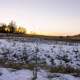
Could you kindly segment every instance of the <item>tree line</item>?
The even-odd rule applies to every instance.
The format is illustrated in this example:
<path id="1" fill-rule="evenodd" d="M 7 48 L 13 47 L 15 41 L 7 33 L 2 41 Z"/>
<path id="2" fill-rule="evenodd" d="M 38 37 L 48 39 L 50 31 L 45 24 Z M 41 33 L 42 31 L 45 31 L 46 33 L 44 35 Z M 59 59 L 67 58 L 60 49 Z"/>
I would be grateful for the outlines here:
<path id="1" fill-rule="evenodd" d="M 25 34 L 26 33 L 26 29 L 22 27 L 19 26 L 19 28 L 12 20 L 8 25 L 4 24 L 0 24 L 0 33 L 20 33 Z"/>

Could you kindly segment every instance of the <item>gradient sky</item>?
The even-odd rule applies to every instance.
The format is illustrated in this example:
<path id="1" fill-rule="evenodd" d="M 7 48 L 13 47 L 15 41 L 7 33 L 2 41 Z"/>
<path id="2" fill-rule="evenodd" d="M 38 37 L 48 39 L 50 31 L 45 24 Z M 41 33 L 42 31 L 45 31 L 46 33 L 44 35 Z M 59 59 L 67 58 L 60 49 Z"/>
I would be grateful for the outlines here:
<path id="1" fill-rule="evenodd" d="M 30 31 L 37 32 L 42 34 L 53 35 L 69 35 L 76 34 L 80 33 L 80 0 L 0 0 L 0 22 L 3 23 L 3 22 L 6 23 L 10 22 L 11 20 L 15 21 L 17 25 L 20 25 L 25 27 Z"/>

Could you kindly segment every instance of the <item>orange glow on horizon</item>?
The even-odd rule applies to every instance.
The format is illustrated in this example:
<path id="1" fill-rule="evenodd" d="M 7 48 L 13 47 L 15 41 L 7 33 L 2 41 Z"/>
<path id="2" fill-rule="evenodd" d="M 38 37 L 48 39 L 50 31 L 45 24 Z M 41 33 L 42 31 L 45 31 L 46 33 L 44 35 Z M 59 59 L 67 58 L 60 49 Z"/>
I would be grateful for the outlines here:
<path id="1" fill-rule="evenodd" d="M 17 25 L 17 26 L 22 26 L 23 27 L 22 29 L 19 29 L 19 31 L 23 32 L 23 30 L 21 30 L 25 28 L 26 34 L 38 34 L 38 35 L 48 35 L 48 36 L 72 36 L 72 35 L 77 35 L 77 34 L 80 34 L 78 32 L 57 32 L 57 31 L 53 32 L 52 31 L 50 32 L 50 30 L 49 31 L 46 31 L 46 29 L 42 31 L 41 30 L 39 31 L 39 29 L 36 29 L 36 27 L 34 25 L 27 25 L 27 24 L 23 24 L 23 22 L 21 23 L 21 22 L 19 22 L 19 20 L 15 21 Z M 1 22 L 1 25 L 2 23 L 6 23 L 8 25 L 11 20 L 6 20 L 5 22 Z M 22 24 L 23 24 L 23 25 Z"/>
<path id="2" fill-rule="evenodd" d="M 28 34 L 36 34 L 40 35 L 53 36 L 71 36 L 79 34 L 80 33 L 70 33 L 72 32 L 69 33 L 65 32 L 67 33 L 55 32 L 37 32 L 31 31 L 27 31 Z"/>
<path id="3" fill-rule="evenodd" d="M 39 32 L 29 31 L 28 29 L 27 33 L 30 34 L 36 34 L 40 35 L 53 36 L 65 36 L 65 34 L 64 33 L 54 32 L 53 33 L 49 32 Z"/>

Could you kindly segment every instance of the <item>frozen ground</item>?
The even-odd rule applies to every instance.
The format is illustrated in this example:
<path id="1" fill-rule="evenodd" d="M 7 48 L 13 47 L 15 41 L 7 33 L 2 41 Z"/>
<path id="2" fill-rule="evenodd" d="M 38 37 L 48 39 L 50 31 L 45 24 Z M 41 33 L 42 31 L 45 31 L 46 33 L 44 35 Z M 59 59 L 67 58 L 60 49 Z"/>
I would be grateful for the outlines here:
<path id="1" fill-rule="evenodd" d="M 7 68 L 0 68 L 0 80 L 32 80 L 33 75 L 32 72 L 32 71 L 24 69 L 20 70 L 14 70 Z M 75 77 L 67 74 L 59 74 L 61 73 L 56 74 L 52 74 L 50 78 L 50 73 L 47 72 L 43 70 L 41 70 L 38 72 L 38 76 L 37 80 L 80 80 L 80 78 L 79 77 Z"/>
<path id="2" fill-rule="evenodd" d="M 2 39 L 0 39 L 0 60 L 5 60 L 5 63 L 9 61 L 11 61 L 15 63 L 34 63 L 35 61 L 35 57 L 37 52 L 37 56 L 38 62 L 41 66 L 41 64 L 46 64 L 53 67 L 56 66 L 62 65 L 66 67 L 69 66 L 76 69 L 80 69 L 80 44 L 74 43 L 69 43 L 61 42 L 55 43 L 54 41 L 49 43 L 49 42 L 44 43 L 40 41 L 41 42 L 36 41 L 38 42 L 22 42 L 10 40 Z M 6 68 L 0 68 L 0 80 L 31 80 L 33 76 L 32 71 L 31 71 L 27 69 L 18 70 L 14 70 Z M 38 72 L 38 76 L 37 80 L 80 80 L 80 78 L 79 77 L 75 77 L 67 74 L 59 74 L 61 73 L 54 74 L 50 74 L 50 73 L 43 70 L 41 70 Z"/>
<path id="3" fill-rule="evenodd" d="M 66 66 L 70 66 L 76 69 L 76 68 L 80 69 L 80 44 L 78 43 L 79 44 L 75 43 L 69 43 L 61 42 L 55 43 L 54 41 L 51 43 L 48 42 L 46 43 L 35 41 L 37 42 L 22 42 L 9 40 L 1 39 L 0 42 L 0 59 L 6 59 L 6 61 L 9 60 L 7 61 L 11 61 L 11 60 L 16 63 L 22 63 L 20 62 L 24 63 L 22 62 L 26 63 L 26 62 L 30 63 L 34 63 L 35 58 L 36 54 L 35 56 L 36 51 L 37 53 L 38 62 L 41 64 L 44 63 L 50 66 L 57 66 L 62 65 L 66 67 Z"/>

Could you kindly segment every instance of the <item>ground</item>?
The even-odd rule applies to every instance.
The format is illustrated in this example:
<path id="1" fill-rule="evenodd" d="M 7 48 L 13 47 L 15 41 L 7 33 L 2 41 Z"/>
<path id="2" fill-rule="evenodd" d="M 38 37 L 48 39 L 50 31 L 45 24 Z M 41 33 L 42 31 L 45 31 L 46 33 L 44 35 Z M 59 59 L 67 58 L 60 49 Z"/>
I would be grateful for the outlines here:
<path id="1" fill-rule="evenodd" d="M 32 80 L 33 74 L 34 73 L 30 70 L 24 69 L 18 70 L 14 70 L 10 68 L 0 68 L 0 80 Z M 37 80 L 80 80 L 80 78 L 79 77 L 75 77 L 71 75 L 67 74 L 56 73 L 52 73 L 52 74 L 43 70 L 41 70 L 38 72 L 38 76 Z"/>
<path id="2" fill-rule="evenodd" d="M 38 76 L 37 80 L 80 80 L 80 77 L 78 77 L 80 75 L 74 76 L 69 73 L 78 72 L 78 73 L 79 74 L 80 74 L 80 47 L 80 43 L 76 43 L 76 42 L 74 43 L 58 41 L 59 42 L 55 41 L 51 41 L 51 42 L 49 41 L 39 40 L 27 41 L 23 42 L 19 40 L 20 41 L 17 41 L 9 39 L 0 39 L 0 66 L 3 66 L 2 62 L 3 63 L 6 65 L 8 65 L 9 62 L 18 64 L 22 63 L 26 64 L 30 63 L 28 64 L 34 64 L 35 62 L 36 52 L 37 54 L 37 56 L 38 64 L 41 65 L 43 64 L 45 67 L 45 68 L 40 67 L 42 66 L 38 66 L 39 68 L 38 72 Z M 33 70 L 26 68 L 21 67 L 20 70 L 16 69 L 12 69 L 13 66 L 9 66 L 9 68 L 5 68 L 1 67 L 0 70 L 0 80 L 32 80 L 33 76 Z M 65 73 L 65 74 L 63 73 L 64 71 Z M 51 70 L 49 69 L 52 68 Z M 47 69 L 46 67 L 47 65 Z M 54 71 L 51 71 L 52 70 Z"/>

